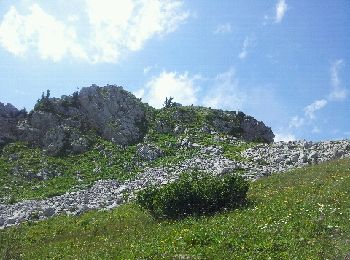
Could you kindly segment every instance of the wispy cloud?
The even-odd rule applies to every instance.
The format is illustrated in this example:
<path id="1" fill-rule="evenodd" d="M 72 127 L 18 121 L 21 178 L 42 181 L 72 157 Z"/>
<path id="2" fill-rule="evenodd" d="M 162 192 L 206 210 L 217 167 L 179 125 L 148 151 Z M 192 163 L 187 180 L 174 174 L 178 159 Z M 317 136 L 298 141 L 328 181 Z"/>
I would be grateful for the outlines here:
<path id="1" fill-rule="evenodd" d="M 341 58 L 332 63 L 330 70 L 331 78 L 331 91 L 329 95 L 329 99 L 333 101 L 339 101 L 343 100 L 348 97 L 349 92 L 346 88 L 342 87 L 342 83 L 339 74 L 340 69 L 344 66 L 344 62 Z"/>
<path id="2" fill-rule="evenodd" d="M 310 119 L 315 119 L 315 112 L 323 108 L 327 105 L 328 101 L 324 99 L 320 99 L 322 100 L 317 100 L 312 103 L 304 108 L 305 115 Z"/>
<path id="3" fill-rule="evenodd" d="M 233 110 L 239 110 L 243 107 L 247 100 L 247 93 L 243 92 L 239 85 L 239 82 L 236 76 L 234 68 L 230 68 L 228 71 L 218 74 L 212 81 L 210 89 L 206 91 L 205 95 L 202 100 L 202 105 L 214 108 Z"/>
<path id="4" fill-rule="evenodd" d="M 277 142 L 282 141 L 286 142 L 290 141 L 294 141 L 296 140 L 296 136 L 294 134 L 290 133 L 286 132 L 288 133 L 282 132 L 276 132 L 275 135 L 274 141 Z"/>
<path id="5" fill-rule="evenodd" d="M 198 75 L 190 77 L 188 73 L 179 74 L 175 72 L 168 72 L 164 71 L 158 76 L 153 78 L 148 82 L 146 83 L 145 87 L 140 89 L 134 93 L 137 97 L 141 98 L 146 102 L 157 108 L 161 108 L 167 96 L 168 97 L 173 97 L 175 101 L 180 103 L 186 105 L 196 104 L 198 100 L 197 97 L 197 93 L 199 89 L 196 85 L 196 81 L 202 78 Z"/>
<path id="6" fill-rule="evenodd" d="M 215 35 L 216 34 L 227 34 L 232 32 L 232 28 L 230 23 L 224 23 L 226 24 L 221 24 L 217 26 L 215 30 L 213 31 Z"/>
<path id="7" fill-rule="evenodd" d="M 143 72 L 144 75 L 146 75 L 152 70 L 158 66 L 156 65 L 151 65 L 153 66 L 148 66 L 144 67 Z"/>
<path id="8" fill-rule="evenodd" d="M 275 8 L 275 23 L 280 23 L 284 17 L 286 12 L 288 8 L 288 6 L 285 0 L 278 0 L 278 1 Z"/>
<path id="9" fill-rule="evenodd" d="M 304 109 L 304 114 L 301 116 L 295 116 L 289 121 L 288 130 L 297 129 L 302 126 L 306 126 L 309 128 L 310 132 L 316 134 L 322 132 L 322 129 L 321 129 L 315 125 L 316 121 L 316 112 L 326 107 L 330 103 L 334 102 L 341 101 L 347 98 L 349 92 L 346 88 L 342 87 L 342 82 L 340 77 L 339 72 L 344 65 L 343 59 L 338 59 L 331 64 L 330 71 L 330 76 L 331 88 L 330 92 L 327 97 L 313 101 L 311 104 L 307 105 Z"/>
<path id="10" fill-rule="evenodd" d="M 243 42 L 242 48 L 240 53 L 239 53 L 238 57 L 242 60 L 246 58 L 248 54 L 248 50 L 253 44 L 255 40 L 255 39 L 256 38 L 252 37 L 247 36 Z"/>
<path id="11" fill-rule="evenodd" d="M 123 1 L 105 0 L 86 0 L 81 2 L 81 12 L 76 14 L 69 14 L 64 20 L 61 14 L 49 14 L 36 3 L 29 6 L 29 13 L 21 14 L 13 5 L 4 16 L 0 24 L 0 45 L 14 55 L 21 56 L 34 53 L 33 50 L 37 52 L 42 59 L 49 59 L 57 62 L 66 56 L 86 60 L 93 63 L 104 62 L 118 62 L 125 53 L 142 49 L 145 43 L 156 36 L 162 36 L 176 30 L 189 16 L 189 12 L 184 9 L 182 0 L 167 1 L 159 0 L 127 0 Z M 75 23 L 73 23 L 79 20 L 80 27 Z M 84 19 L 80 19 L 83 15 Z"/>
<path id="12" fill-rule="evenodd" d="M 297 116 L 296 116 L 292 117 L 292 118 L 289 123 L 289 128 L 299 128 L 304 125 L 305 121 L 305 119 L 301 117 Z"/>

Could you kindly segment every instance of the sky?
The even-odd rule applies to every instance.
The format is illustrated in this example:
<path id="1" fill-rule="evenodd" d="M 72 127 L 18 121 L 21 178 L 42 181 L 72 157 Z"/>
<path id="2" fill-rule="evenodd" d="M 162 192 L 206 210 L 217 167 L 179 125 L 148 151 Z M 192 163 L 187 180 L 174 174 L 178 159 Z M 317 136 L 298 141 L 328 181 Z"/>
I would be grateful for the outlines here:
<path id="1" fill-rule="evenodd" d="M 184 105 L 197 105 L 227 110 L 240 110 L 271 127 L 276 136 L 275 140 L 333 140 L 350 138 L 350 0 L 219 0 L 52 0 L 0 0 L 0 102 L 31 110 L 42 93 L 50 88 L 51 96 L 58 97 L 95 84 L 102 86 L 109 84 L 121 86 L 154 107 L 161 108 L 166 97 L 173 97 L 175 101 Z"/>

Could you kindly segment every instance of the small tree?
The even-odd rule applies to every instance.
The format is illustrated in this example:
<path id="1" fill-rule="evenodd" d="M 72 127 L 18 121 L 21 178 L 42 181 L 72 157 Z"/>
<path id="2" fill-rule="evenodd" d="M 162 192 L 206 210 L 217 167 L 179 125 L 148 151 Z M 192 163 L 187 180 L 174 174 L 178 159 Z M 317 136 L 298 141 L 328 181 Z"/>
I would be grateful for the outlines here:
<path id="1" fill-rule="evenodd" d="M 34 107 L 34 110 L 50 111 L 51 105 L 49 98 L 50 98 L 50 92 L 49 88 L 46 92 L 46 96 L 43 91 L 41 97 L 41 99 L 38 99 L 37 102 Z"/>
<path id="2" fill-rule="evenodd" d="M 166 96 L 166 99 L 164 103 L 164 107 L 167 108 L 169 108 L 173 106 L 173 97 L 172 97 L 167 98 Z"/>

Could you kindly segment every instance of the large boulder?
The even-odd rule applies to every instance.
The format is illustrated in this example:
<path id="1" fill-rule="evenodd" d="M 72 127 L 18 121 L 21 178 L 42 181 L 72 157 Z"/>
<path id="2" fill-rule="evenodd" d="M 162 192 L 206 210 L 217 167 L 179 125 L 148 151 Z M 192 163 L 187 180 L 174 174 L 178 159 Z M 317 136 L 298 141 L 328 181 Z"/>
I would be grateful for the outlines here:
<path id="1" fill-rule="evenodd" d="M 163 152 L 161 149 L 154 145 L 150 144 L 139 144 L 137 145 L 137 149 L 136 151 L 138 156 L 142 159 L 147 161 L 151 161 L 163 156 Z"/>

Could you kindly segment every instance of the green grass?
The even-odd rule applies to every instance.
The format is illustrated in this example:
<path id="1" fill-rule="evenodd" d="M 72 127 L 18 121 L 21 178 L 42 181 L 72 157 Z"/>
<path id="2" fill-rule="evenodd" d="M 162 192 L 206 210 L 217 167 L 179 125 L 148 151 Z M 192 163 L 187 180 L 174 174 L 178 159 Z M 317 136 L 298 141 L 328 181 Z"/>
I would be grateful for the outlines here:
<path id="1" fill-rule="evenodd" d="M 0 152 L 0 202 L 13 203 L 25 199 L 31 199 L 44 198 L 62 194 L 70 190 L 87 187 L 99 179 L 116 179 L 122 181 L 134 177 L 146 166 L 153 167 L 160 166 L 173 165 L 193 156 L 199 149 L 191 149 L 181 150 L 176 146 L 177 138 L 168 134 L 154 134 L 150 141 L 158 146 L 164 153 L 165 155 L 153 161 L 147 162 L 138 157 L 136 151 L 136 145 L 121 147 L 115 145 L 108 141 L 97 139 L 91 150 L 84 153 L 76 155 L 55 156 L 47 156 L 40 148 L 32 148 L 23 143 L 14 143 L 6 145 Z M 54 174 L 46 180 L 30 177 L 43 169 Z"/>
<path id="2" fill-rule="evenodd" d="M 0 157 L 0 198 L 8 203 L 12 203 L 24 199 L 42 198 L 54 196 L 75 188 L 79 188 L 87 186 L 99 179 L 113 179 L 124 180 L 130 178 L 135 175 L 139 169 L 136 164 L 137 158 L 135 158 L 136 146 L 130 146 L 123 148 L 114 145 L 110 142 L 98 139 L 92 149 L 82 154 L 57 157 L 48 156 L 38 148 L 30 148 L 22 143 L 15 143 L 7 145 L 1 152 Z M 37 178 L 30 178 L 27 172 L 36 173 L 42 169 L 46 169 L 50 172 L 54 172 L 56 176 L 53 176 L 46 180 L 41 180 Z"/>
<path id="3" fill-rule="evenodd" d="M 288 173 L 278 174 L 253 182 L 248 193 L 249 204 L 243 208 L 210 216 L 195 218 L 189 218 L 179 221 L 156 221 L 149 214 L 133 204 L 124 205 L 110 212 L 93 211 L 78 217 L 61 216 L 43 222 L 22 224 L 21 226 L 0 231 L 0 258 L 9 259 L 21 258 L 26 259 L 148 259 L 198 259 L 344 259 L 345 255 L 350 253 L 350 160 L 342 160 L 297 170 Z"/>

